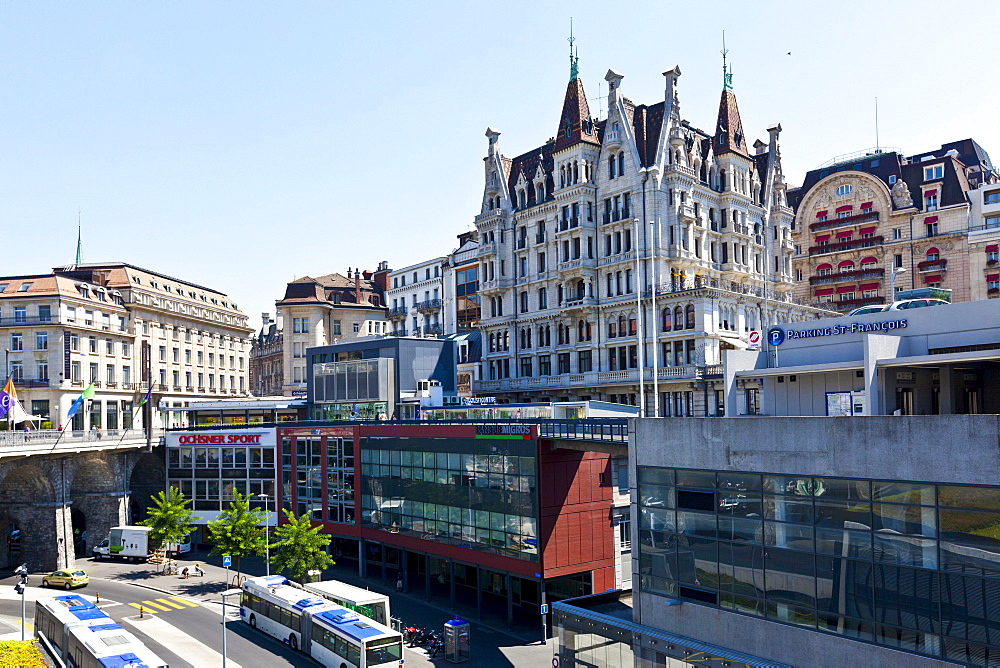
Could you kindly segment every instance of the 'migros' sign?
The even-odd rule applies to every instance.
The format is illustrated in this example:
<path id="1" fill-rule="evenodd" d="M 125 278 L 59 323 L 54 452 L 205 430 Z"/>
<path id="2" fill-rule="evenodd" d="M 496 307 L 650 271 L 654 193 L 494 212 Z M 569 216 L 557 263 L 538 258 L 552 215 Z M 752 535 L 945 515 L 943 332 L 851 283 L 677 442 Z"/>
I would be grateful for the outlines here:
<path id="1" fill-rule="evenodd" d="M 477 424 L 475 427 L 476 438 L 489 439 L 511 439 L 526 440 L 531 438 L 531 426 L 522 424 Z"/>

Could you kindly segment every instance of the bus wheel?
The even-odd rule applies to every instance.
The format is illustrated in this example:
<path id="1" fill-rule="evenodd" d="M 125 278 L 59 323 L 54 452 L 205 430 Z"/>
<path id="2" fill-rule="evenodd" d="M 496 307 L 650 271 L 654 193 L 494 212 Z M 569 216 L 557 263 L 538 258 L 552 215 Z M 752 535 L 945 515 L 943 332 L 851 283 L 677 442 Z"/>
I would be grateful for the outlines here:
<path id="1" fill-rule="evenodd" d="M 256 618 L 254 614 L 251 614 L 249 618 L 249 623 L 252 628 L 256 629 L 257 627 L 257 623 Z"/>
<path id="2" fill-rule="evenodd" d="M 298 649 L 298 643 L 297 639 L 294 635 L 290 635 L 289 638 L 289 645 L 293 651 L 297 651 Z"/>

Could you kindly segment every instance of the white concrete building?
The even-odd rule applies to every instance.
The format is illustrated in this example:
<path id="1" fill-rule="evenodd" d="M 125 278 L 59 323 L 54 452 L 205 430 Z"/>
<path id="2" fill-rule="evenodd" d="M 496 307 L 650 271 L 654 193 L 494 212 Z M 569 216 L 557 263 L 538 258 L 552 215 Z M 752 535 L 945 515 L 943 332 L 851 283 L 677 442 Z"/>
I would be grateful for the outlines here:
<path id="1" fill-rule="evenodd" d="M 622 94 L 622 74 L 608 70 L 608 119 L 593 119 L 574 59 L 556 137 L 512 159 L 499 153 L 499 131 L 489 128 L 482 209 L 475 220 L 480 241 L 484 379 L 475 384 L 477 393 L 502 395 L 512 401 L 595 399 L 642 405 L 649 415 L 716 415 L 722 413 L 721 351 L 746 347 L 749 333 L 775 323 L 813 319 L 823 311 L 794 303 L 791 296 L 791 210 L 786 200 L 779 148 L 780 125 L 768 128 L 768 143 L 757 141 L 751 155 L 728 74 L 713 133 L 704 132 L 681 118 L 678 67 L 667 70 L 664 102 L 638 106 Z"/>
<path id="2" fill-rule="evenodd" d="M 5 339 L 6 361 L 21 402 L 27 412 L 43 418 L 43 429 L 64 425 L 69 408 L 85 388 L 93 382 L 96 394 L 66 428 L 83 429 L 93 425 L 108 430 L 130 427 L 134 409 L 151 384 L 155 426 L 169 426 L 174 423 L 158 407 L 181 407 L 191 400 L 245 395 L 248 391 L 249 333 L 247 318 L 224 293 L 121 262 L 80 264 L 54 268 L 51 274 L 0 277 L 0 328 Z M 149 344 L 151 378 L 147 378 L 142 352 L 143 344 Z"/>
<path id="3" fill-rule="evenodd" d="M 443 304 L 444 286 L 442 270 L 446 261 L 446 257 L 438 257 L 423 262 L 417 263 L 389 273 L 389 288 L 386 292 L 386 304 L 389 308 L 390 333 L 397 336 L 439 336 L 445 334 L 454 333 L 454 327 L 448 327 L 442 316 L 444 312 Z"/>

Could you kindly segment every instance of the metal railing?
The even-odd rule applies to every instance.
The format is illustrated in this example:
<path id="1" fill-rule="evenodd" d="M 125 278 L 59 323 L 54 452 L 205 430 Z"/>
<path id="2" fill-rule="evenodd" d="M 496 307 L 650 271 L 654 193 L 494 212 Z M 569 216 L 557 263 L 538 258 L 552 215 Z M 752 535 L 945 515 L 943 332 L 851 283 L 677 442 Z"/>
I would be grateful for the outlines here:
<path id="1" fill-rule="evenodd" d="M 58 440 L 60 445 L 65 444 L 97 443 L 115 446 L 124 435 L 128 441 L 132 441 L 145 439 L 147 433 L 142 428 L 135 429 L 81 430 L 68 430 L 64 432 L 57 429 L 22 431 L 0 431 L 0 448 L 9 448 L 42 446 L 53 444 Z M 166 432 L 162 429 L 153 429 L 153 441 L 158 441 Z"/>
<path id="2" fill-rule="evenodd" d="M 556 439 L 613 442 L 628 444 L 628 427 L 627 418 L 584 418 L 586 419 L 548 420 L 539 422 L 539 437 Z"/>

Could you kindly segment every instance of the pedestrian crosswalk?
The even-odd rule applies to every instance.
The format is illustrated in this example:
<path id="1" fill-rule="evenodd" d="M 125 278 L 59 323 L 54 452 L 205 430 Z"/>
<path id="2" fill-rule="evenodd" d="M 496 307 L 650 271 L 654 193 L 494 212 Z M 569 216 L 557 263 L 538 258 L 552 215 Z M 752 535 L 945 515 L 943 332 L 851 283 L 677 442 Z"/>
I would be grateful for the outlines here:
<path id="1" fill-rule="evenodd" d="M 176 596 L 152 599 L 139 602 L 129 602 L 128 605 L 145 613 L 150 613 L 154 614 L 164 612 L 169 612 L 177 610 L 183 610 L 189 607 L 199 607 L 200 604 L 185 598 Z"/>

